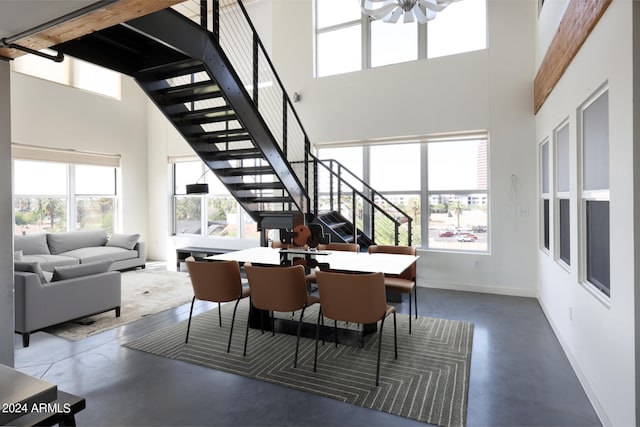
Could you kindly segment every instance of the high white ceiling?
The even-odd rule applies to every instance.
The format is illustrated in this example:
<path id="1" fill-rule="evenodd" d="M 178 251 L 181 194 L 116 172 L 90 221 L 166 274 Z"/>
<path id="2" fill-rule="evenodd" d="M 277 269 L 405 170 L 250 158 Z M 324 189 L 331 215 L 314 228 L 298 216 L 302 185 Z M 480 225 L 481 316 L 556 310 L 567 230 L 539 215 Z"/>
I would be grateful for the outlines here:
<path id="1" fill-rule="evenodd" d="M 0 39 L 13 36 L 55 19 L 63 16 L 97 2 L 95 0 L 0 0 Z"/>

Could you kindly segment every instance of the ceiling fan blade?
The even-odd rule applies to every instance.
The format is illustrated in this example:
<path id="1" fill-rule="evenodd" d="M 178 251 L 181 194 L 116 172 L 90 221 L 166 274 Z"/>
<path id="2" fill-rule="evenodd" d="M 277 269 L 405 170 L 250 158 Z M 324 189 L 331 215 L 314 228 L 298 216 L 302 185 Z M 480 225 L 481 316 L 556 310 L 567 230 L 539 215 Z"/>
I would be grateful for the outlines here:
<path id="1" fill-rule="evenodd" d="M 412 23 L 415 21 L 414 14 L 410 11 L 406 12 L 405 11 L 403 18 L 403 23 Z"/>
<path id="2" fill-rule="evenodd" d="M 368 9 L 364 7 L 364 0 L 363 0 L 361 8 L 362 12 L 376 19 L 382 19 L 395 8 L 397 7 L 397 4 L 393 3 L 386 4 L 381 7 L 373 9 Z"/>
<path id="3" fill-rule="evenodd" d="M 416 18 L 419 23 L 424 24 L 428 21 L 428 18 L 418 4 L 416 3 L 412 9 L 412 11 Z"/>
<path id="4" fill-rule="evenodd" d="M 382 21 L 389 23 L 397 23 L 398 19 L 399 19 L 403 12 L 402 8 L 398 7 Z"/>
<path id="5" fill-rule="evenodd" d="M 435 0 L 419 0 L 418 3 L 422 6 L 426 8 L 427 10 L 431 10 L 435 12 L 439 12 L 445 9 L 448 4 L 448 3 L 444 4 L 444 3 L 441 4 Z"/>

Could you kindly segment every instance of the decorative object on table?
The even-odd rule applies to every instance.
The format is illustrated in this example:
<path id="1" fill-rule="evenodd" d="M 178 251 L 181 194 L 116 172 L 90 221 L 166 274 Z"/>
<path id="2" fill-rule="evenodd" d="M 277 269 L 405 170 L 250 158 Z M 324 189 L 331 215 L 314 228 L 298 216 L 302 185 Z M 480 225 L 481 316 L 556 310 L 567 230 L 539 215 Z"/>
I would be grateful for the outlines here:
<path id="1" fill-rule="evenodd" d="M 296 226 L 292 230 L 284 229 L 280 229 L 280 244 L 286 247 L 293 246 L 315 248 L 320 244 L 325 244 L 329 243 L 329 236 L 325 235 L 321 225 L 317 224 L 313 224 L 305 225 L 301 224 Z"/>
<path id="2" fill-rule="evenodd" d="M 417 21 L 422 24 L 435 18 L 438 12 L 443 11 L 446 7 L 452 3 L 461 0 L 361 0 L 361 9 L 363 13 L 374 19 L 380 19 L 384 22 L 393 23 L 397 23 L 400 17 L 403 16 L 403 23 L 409 23 Z"/>
<path id="3" fill-rule="evenodd" d="M 215 309 L 193 317 L 189 346 L 184 346 L 184 336 L 187 326 L 187 320 L 156 331 L 127 343 L 125 347 L 264 381 L 320 395 L 352 404 L 432 424 L 450 427 L 464 426 L 466 422 L 473 329 L 473 323 L 437 318 L 420 317 L 414 322 L 414 332 L 409 336 L 407 328 L 398 327 L 399 358 L 394 360 L 392 346 L 382 346 L 380 388 L 374 387 L 375 375 L 372 365 L 378 347 L 378 334 L 372 334 L 365 338 L 364 348 L 357 347 L 326 345 L 320 347 L 318 357 L 320 363 L 332 368 L 313 373 L 314 339 L 300 339 L 298 368 L 293 368 L 289 357 L 281 357 L 291 352 L 296 340 L 295 335 L 281 334 L 263 340 L 259 329 L 250 329 L 251 351 L 246 357 L 241 356 L 242 345 L 233 342 L 231 353 L 226 353 L 226 340 L 228 336 L 232 310 L 223 310 L 223 328 L 212 328 L 211 324 L 218 321 Z M 243 328 L 249 305 L 246 299 L 239 304 L 236 327 Z M 305 318 L 315 323 L 319 304 L 306 309 Z M 393 341 L 392 328 L 385 328 L 383 334 L 385 342 Z M 408 321 L 407 315 L 398 313 L 397 317 L 400 325 Z M 339 327 L 354 327 L 353 323 L 346 326 L 339 321 Z M 291 313 L 279 314 L 290 319 Z"/>

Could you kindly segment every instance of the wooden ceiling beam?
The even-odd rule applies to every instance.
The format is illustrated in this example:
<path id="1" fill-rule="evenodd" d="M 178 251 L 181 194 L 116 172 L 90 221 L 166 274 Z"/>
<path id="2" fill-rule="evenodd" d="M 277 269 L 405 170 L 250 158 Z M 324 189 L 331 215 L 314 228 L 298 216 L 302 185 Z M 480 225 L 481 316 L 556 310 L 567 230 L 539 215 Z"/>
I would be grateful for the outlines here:
<path id="1" fill-rule="evenodd" d="M 550 45 L 534 80 L 534 113 L 538 112 L 568 67 L 595 26 L 613 0 L 571 0 L 567 7 L 556 33 Z"/>
<path id="2" fill-rule="evenodd" d="M 63 23 L 16 41 L 13 43 L 35 50 L 41 50 L 118 24 L 167 8 L 184 1 L 185 0 L 120 0 L 114 3 Z M 0 57 L 14 59 L 26 53 L 16 49 L 0 48 Z"/>

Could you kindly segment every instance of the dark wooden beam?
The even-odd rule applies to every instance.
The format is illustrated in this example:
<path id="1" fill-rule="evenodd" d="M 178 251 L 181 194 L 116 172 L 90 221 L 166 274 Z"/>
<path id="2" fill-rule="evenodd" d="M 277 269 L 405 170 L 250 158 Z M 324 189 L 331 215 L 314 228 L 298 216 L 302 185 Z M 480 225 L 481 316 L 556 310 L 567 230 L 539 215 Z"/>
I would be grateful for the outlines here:
<path id="1" fill-rule="evenodd" d="M 167 8 L 184 1 L 185 0 L 121 0 L 102 8 L 14 42 L 15 44 L 35 50 L 39 50 L 62 43 L 105 28 Z M 15 49 L 0 48 L 0 57 L 14 59 L 26 53 Z"/>
<path id="2" fill-rule="evenodd" d="M 534 112 L 537 113 L 544 103 L 601 17 L 613 0 L 571 0 L 560 23 L 557 31 L 542 62 L 534 81 Z"/>

